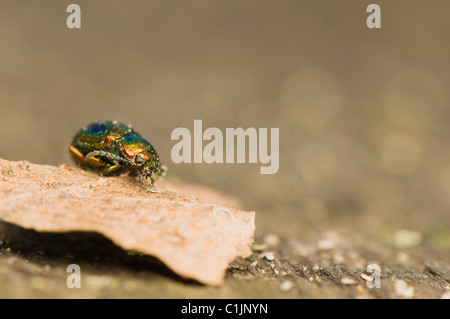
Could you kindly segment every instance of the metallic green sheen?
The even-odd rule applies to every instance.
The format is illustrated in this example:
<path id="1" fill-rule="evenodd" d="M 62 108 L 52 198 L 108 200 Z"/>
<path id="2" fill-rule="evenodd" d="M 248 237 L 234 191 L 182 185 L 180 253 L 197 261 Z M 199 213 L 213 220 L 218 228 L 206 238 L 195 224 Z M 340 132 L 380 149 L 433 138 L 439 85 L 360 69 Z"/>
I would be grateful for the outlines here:
<path id="1" fill-rule="evenodd" d="M 159 177 L 163 171 L 160 164 L 159 157 L 152 145 L 138 133 L 130 127 L 116 121 L 106 121 L 93 123 L 81 129 L 74 137 L 71 146 L 83 155 L 71 151 L 76 163 L 82 167 L 97 171 L 101 175 L 117 175 L 125 171 L 129 171 L 137 174 L 142 182 L 146 178 L 150 177 L 152 181 L 152 185 L 155 178 Z"/>

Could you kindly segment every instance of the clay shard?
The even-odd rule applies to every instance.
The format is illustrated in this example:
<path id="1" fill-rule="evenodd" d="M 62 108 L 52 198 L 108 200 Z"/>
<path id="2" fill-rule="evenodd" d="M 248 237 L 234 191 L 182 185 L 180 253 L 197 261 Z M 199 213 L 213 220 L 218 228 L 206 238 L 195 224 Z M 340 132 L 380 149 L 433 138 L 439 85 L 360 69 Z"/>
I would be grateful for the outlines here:
<path id="1" fill-rule="evenodd" d="M 143 186 L 132 177 L 101 177 L 94 173 L 84 171 L 67 165 L 53 166 L 32 164 L 25 161 L 15 162 L 0 159 L 0 219 L 28 229 L 44 232 L 88 231 L 101 233 L 122 248 L 152 255 L 158 258 L 179 275 L 212 285 L 221 285 L 224 280 L 225 272 L 230 262 L 238 256 L 245 257 L 250 255 L 255 229 L 255 213 L 242 211 L 235 208 L 236 202 L 210 189 L 197 186 L 190 187 L 185 184 L 179 187 L 185 194 L 191 189 L 196 193 L 186 195 L 176 191 L 178 183 L 158 181 L 153 188 Z M 211 197 L 216 201 L 210 202 Z"/>

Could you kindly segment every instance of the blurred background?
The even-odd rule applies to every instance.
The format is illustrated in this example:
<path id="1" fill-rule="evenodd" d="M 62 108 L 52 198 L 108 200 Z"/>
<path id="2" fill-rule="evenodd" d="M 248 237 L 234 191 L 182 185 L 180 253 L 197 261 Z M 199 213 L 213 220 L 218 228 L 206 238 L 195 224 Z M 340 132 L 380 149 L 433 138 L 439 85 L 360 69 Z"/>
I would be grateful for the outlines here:
<path id="1" fill-rule="evenodd" d="M 432 5 L 419 0 L 376 1 L 334 0 L 312 1 L 291 0 L 275 1 L 198 0 L 194 1 L 58 1 L 54 0 L 24 1 L 0 0 L 0 157 L 9 160 L 24 160 L 44 164 L 73 164 L 66 149 L 77 130 L 95 120 L 114 120 L 129 123 L 153 144 L 169 171 L 167 177 L 209 186 L 240 199 L 243 209 L 257 211 L 257 235 L 276 233 L 299 238 L 324 229 L 344 229 L 386 239 L 400 228 L 418 230 L 434 247 L 450 249 L 450 110 L 448 89 L 450 85 L 450 41 L 449 2 L 435 0 Z M 260 175 L 260 164 L 174 164 L 171 160 L 171 133 L 177 126 L 192 130 L 195 118 L 203 120 L 203 128 L 263 127 L 280 129 L 280 168 L 276 175 Z M 371 2 L 381 5 L 381 29 L 368 29 L 366 8 Z M 66 7 L 73 2 L 81 6 L 81 29 L 68 29 Z"/>

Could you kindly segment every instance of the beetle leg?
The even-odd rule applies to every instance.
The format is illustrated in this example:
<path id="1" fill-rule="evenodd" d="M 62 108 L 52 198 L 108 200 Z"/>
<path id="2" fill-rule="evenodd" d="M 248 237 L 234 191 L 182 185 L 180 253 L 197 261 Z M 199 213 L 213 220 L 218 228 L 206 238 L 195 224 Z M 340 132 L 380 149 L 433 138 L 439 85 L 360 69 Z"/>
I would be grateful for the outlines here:
<path id="1" fill-rule="evenodd" d="M 114 172 L 115 171 L 121 168 L 121 166 L 119 165 L 110 165 L 99 171 L 99 174 L 103 176 L 107 176 Z"/>
<path id="2" fill-rule="evenodd" d="M 111 160 L 115 160 L 117 161 L 126 163 L 132 166 L 135 166 L 135 163 L 127 159 L 123 158 L 119 156 L 108 152 L 96 150 L 91 152 L 86 155 L 86 159 L 93 158 L 95 158 L 95 156 L 100 157 L 105 157 Z"/>
<path id="3" fill-rule="evenodd" d="M 71 153 L 71 154 L 82 163 L 86 164 L 93 167 L 99 167 L 107 165 L 99 159 L 95 157 L 89 157 L 85 156 L 76 148 L 72 146 L 71 145 L 69 149 Z"/>
<path id="4" fill-rule="evenodd" d="M 70 146 L 69 150 L 74 157 L 75 158 L 79 160 L 81 162 L 85 162 L 85 158 L 83 154 L 76 148 L 72 146 Z"/>
<path id="5" fill-rule="evenodd" d="M 138 177 L 139 175 L 139 179 L 142 185 L 144 185 L 144 177 L 146 178 L 150 178 L 151 182 L 150 187 L 153 187 L 154 183 L 152 176 L 150 175 L 139 174 Z"/>
<path id="6" fill-rule="evenodd" d="M 104 162 L 99 159 L 95 157 L 88 157 L 90 158 L 86 158 L 86 162 L 91 166 L 96 167 L 102 167 L 106 165 Z"/>
<path id="7" fill-rule="evenodd" d="M 153 187 L 154 183 L 153 176 L 152 177 L 153 174 L 149 175 L 146 176 L 149 177 L 151 181 L 150 187 Z"/>

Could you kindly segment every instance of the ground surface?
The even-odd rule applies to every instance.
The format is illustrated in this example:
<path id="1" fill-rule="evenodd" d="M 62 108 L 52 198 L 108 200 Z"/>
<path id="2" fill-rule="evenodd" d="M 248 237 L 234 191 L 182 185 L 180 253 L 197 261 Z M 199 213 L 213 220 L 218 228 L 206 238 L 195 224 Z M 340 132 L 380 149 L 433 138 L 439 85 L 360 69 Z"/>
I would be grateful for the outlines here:
<path id="1" fill-rule="evenodd" d="M 2 224 L 2 237 L 0 252 L 0 279 L 1 285 L 0 298 L 38 298 L 57 297 L 109 298 L 113 297 L 128 298 L 401 298 L 405 297 L 426 298 L 441 298 L 449 290 L 449 263 L 438 262 L 437 256 L 422 249 L 400 254 L 396 250 L 375 244 L 362 237 L 349 236 L 342 239 L 338 248 L 319 251 L 314 248 L 316 242 L 306 241 L 299 242 L 283 238 L 277 247 L 271 247 L 275 259 L 271 261 L 271 254 L 256 253 L 245 259 L 240 258 L 231 263 L 227 272 L 224 287 L 207 286 L 179 277 L 154 258 L 128 253 L 98 234 L 86 233 L 56 234 L 41 234 L 8 224 Z M 360 275 L 365 273 L 367 264 L 378 262 L 381 268 L 381 288 L 368 288 Z M 79 264 L 82 270 L 82 287 L 78 289 L 67 289 L 66 282 L 68 275 L 65 268 L 72 263 Z M 402 287 L 403 281 L 407 283 L 407 287 Z"/>
<path id="2" fill-rule="evenodd" d="M 72 297 L 183 298 L 433 298 L 448 297 L 450 289 L 450 273 L 447 255 L 423 239 L 421 232 L 409 230 L 398 230 L 392 244 L 365 234 L 337 228 L 316 232 L 305 232 L 301 239 L 277 233 L 264 234 L 256 239 L 251 257 L 238 258 L 229 264 L 224 285 L 217 287 L 209 286 L 176 274 L 156 258 L 149 255 L 153 252 L 166 260 L 176 272 L 216 284 L 221 283 L 221 278 L 196 275 L 195 268 L 199 268 L 201 274 L 211 267 L 220 267 L 220 255 L 238 242 L 225 238 L 215 243 L 210 240 L 224 235 L 220 232 L 231 226 L 235 232 L 228 235 L 233 237 L 244 234 L 247 221 L 226 225 L 239 219 L 242 212 L 237 211 L 231 220 L 223 220 L 210 212 L 201 217 L 200 211 L 207 209 L 210 205 L 203 206 L 190 197 L 185 197 L 166 191 L 142 192 L 142 185 L 136 186 L 134 179 L 128 176 L 112 178 L 99 178 L 96 174 L 65 166 L 57 167 L 2 160 L 2 216 L 10 221 L 15 220 L 24 227 L 51 231 L 39 232 L 2 221 L 0 225 L 0 298 Z M 183 224 L 185 219 L 175 219 L 159 225 L 165 228 L 161 235 L 146 236 L 156 231 L 151 228 L 137 229 L 138 225 L 146 222 L 141 214 L 135 232 L 126 233 L 138 211 L 147 208 L 146 216 L 160 210 L 164 218 L 171 214 L 166 208 L 174 205 L 184 210 L 182 215 L 200 216 L 194 223 L 201 223 L 212 218 L 218 218 L 213 224 L 205 224 L 213 238 L 199 241 L 186 238 L 201 238 L 202 229 L 192 229 L 198 234 L 193 237 Z M 69 289 L 66 284 L 69 274 L 66 267 L 71 264 L 79 264 L 82 277 L 80 289 Z M 210 190 L 184 184 L 184 191 L 213 194 L 218 201 L 238 205 L 232 199 Z M 375 264 L 381 274 L 379 288 L 369 288 L 375 279 L 366 268 Z M 169 228 L 174 228 L 177 235 L 185 238 L 185 244 L 175 243 L 179 250 L 173 248 Z M 148 252 L 148 254 L 122 249 L 105 236 L 113 238 L 118 244 Z M 199 258 L 200 262 L 189 272 L 187 267 Z M 253 218 L 247 236 L 253 237 Z M 193 201 L 195 205 L 186 210 L 183 205 Z M 70 225 L 64 222 L 65 215 L 70 215 Z M 144 204 L 130 205 L 129 196 L 136 202 Z M 140 242 L 138 246 L 124 243 L 135 242 L 134 237 Z M 155 244 L 152 240 L 163 250 L 151 249 Z M 75 204 L 69 194 L 77 195 Z M 247 254 L 245 249 L 232 253 Z M 95 190 L 86 194 L 82 189 Z M 15 215 L 28 217 L 15 219 Z M 107 196 L 114 192 L 114 199 Z M 243 239 L 244 247 L 249 239 Z M 94 227 L 97 222 L 103 227 Z M 170 255 L 165 250 L 174 250 Z M 106 186 L 106 200 L 103 190 Z M 186 253 L 193 250 L 194 255 Z"/>

